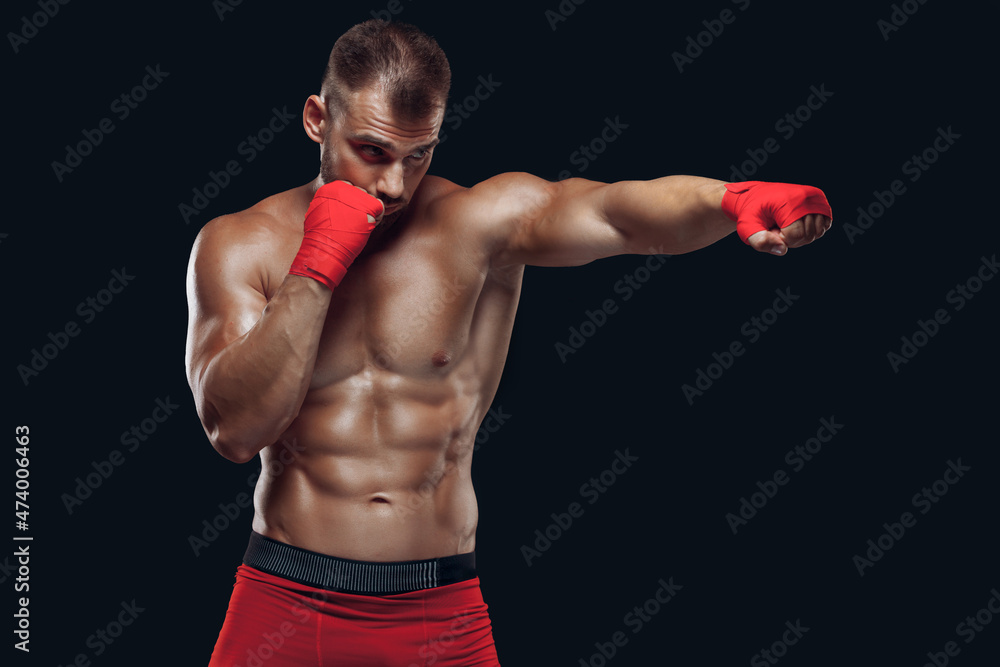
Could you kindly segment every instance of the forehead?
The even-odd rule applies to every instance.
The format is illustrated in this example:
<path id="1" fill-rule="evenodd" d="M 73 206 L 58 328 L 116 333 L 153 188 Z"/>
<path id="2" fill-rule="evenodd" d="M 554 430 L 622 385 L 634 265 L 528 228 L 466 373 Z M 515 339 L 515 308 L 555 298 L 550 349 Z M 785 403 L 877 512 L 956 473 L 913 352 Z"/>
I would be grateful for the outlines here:
<path id="1" fill-rule="evenodd" d="M 348 94 L 346 113 L 341 117 L 340 130 L 346 136 L 373 135 L 389 143 L 402 145 L 425 144 L 435 139 L 443 121 L 443 107 L 425 118 L 413 119 L 405 118 L 394 113 L 385 94 L 375 87 L 370 87 Z"/>

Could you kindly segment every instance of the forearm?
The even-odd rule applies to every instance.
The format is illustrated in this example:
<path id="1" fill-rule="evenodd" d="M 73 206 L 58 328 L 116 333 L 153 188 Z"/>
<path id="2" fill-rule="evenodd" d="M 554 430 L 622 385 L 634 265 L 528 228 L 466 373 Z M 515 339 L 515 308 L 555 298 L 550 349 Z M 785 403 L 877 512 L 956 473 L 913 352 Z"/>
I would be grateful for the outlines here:
<path id="1" fill-rule="evenodd" d="M 639 254 L 682 254 L 708 246 L 735 231 L 736 225 L 722 213 L 721 203 L 725 190 L 723 181 L 693 176 L 678 175 L 647 181 L 624 181 L 606 186 L 602 203 L 605 218 L 627 238 L 630 251 Z"/>
<path id="2" fill-rule="evenodd" d="M 260 318 L 248 332 L 225 347 L 209 362 L 202 377 L 200 406 L 203 422 L 214 447 L 226 458 L 240 462 L 250 459 L 266 446 L 276 441 L 297 415 L 309 387 L 316 359 L 318 346 L 332 292 L 315 280 L 298 276 L 288 276 L 265 307 Z"/>

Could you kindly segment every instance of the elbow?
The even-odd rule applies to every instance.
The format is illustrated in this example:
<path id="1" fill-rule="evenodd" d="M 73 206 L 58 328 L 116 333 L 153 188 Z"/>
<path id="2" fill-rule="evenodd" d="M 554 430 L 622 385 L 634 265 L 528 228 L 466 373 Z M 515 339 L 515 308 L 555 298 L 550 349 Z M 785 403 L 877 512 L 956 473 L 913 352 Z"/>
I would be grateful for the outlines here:
<path id="1" fill-rule="evenodd" d="M 269 445 L 278 441 L 290 422 L 284 421 L 273 423 L 252 424 L 243 419 L 231 419 L 222 423 L 215 422 L 210 429 L 206 424 L 206 431 L 213 447 L 221 456 L 235 463 L 245 463 L 255 458 L 260 451 Z"/>
<path id="2" fill-rule="evenodd" d="M 214 433 L 209 433 L 209 439 L 214 449 L 223 457 L 228 460 L 239 464 L 248 462 L 254 458 L 263 447 L 244 438 L 239 438 L 216 429 Z"/>
<path id="3" fill-rule="evenodd" d="M 195 394 L 197 411 L 205 433 L 216 452 L 226 459 L 235 463 L 244 463 L 250 461 L 259 452 L 262 447 L 255 447 L 245 431 L 232 428 L 233 420 L 224 418 L 216 404 L 196 389 Z"/>
<path id="4" fill-rule="evenodd" d="M 253 459 L 256 455 L 267 443 L 260 443 L 258 438 L 253 438 L 253 432 L 245 428 L 239 428 L 239 421 L 223 420 L 213 406 L 209 405 L 207 410 L 202 414 L 202 424 L 212 446 L 221 456 L 235 463 L 245 463 Z"/>
<path id="5" fill-rule="evenodd" d="M 213 403 L 206 402 L 200 411 L 203 427 L 214 449 L 224 458 L 235 463 L 245 463 L 253 459 L 265 447 L 277 441 L 292 420 L 254 418 L 244 412 L 223 414 Z"/>

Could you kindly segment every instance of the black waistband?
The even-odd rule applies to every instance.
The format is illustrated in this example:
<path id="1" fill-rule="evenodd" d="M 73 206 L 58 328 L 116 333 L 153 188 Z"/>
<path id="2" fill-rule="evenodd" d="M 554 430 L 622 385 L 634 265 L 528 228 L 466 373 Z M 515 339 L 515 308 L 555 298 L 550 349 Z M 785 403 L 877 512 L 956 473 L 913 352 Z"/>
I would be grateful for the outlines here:
<path id="1" fill-rule="evenodd" d="M 470 579 L 476 576 L 475 552 L 427 560 L 391 562 L 372 562 L 344 559 L 311 551 L 269 538 L 253 531 L 243 560 L 244 564 L 272 575 L 280 576 L 296 582 L 333 591 L 367 595 L 384 595 L 438 587 Z"/>

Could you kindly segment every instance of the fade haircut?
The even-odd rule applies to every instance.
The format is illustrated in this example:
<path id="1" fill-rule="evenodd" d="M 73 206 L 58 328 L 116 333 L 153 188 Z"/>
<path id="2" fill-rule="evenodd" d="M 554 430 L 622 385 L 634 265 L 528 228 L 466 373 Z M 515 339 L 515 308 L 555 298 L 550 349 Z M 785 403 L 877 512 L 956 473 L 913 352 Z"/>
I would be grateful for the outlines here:
<path id="1" fill-rule="evenodd" d="M 435 40 L 414 26 L 402 23 L 371 19 L 353 27 L 339 38 L 332 49 L 322 82 L 321 93 L 327 105 L 328 116 L 331 120 L 347 110 L 347 101 L 350 94 L 376 84 L 385 95 L 393 112 L 408 120 L 425 118 L 446 104 L 450 86 L 451 72 L 446 56 Z"/>

